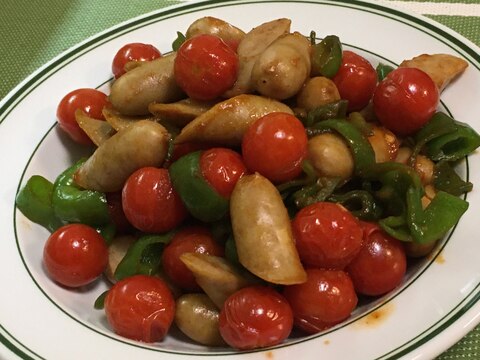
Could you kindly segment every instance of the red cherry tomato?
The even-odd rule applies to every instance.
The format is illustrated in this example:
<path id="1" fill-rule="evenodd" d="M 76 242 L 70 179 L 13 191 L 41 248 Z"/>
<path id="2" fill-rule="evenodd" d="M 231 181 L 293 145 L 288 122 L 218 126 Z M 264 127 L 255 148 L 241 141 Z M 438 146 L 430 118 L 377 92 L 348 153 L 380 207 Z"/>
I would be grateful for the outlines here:
<path id="1" fill-rule="evenodd" d="M 292 311 L 288 303 L 283 296 L 271 288 L 260 286 L 253 286 L 241 289 L 230 296 L 225 302 L 219 317 L 219 326 L 220 334 L 228 345 L 241 350 L 265 347 L 275 345 L 280 343 L 289 336 L 293 325 L 293 316 Z"/>
<path id="2" fill-rule="evenodd" d="M 48 273 L 52 279 L 59 283 L 68 287 L 79 287 L 90 283 L 100 276 L 105 269 L 108 261 L 108 252 L 106 243 L 100 234 L 94 229 L 86 225 L 80 224 L 70 224 L 61 227 L 51 234 L 44 246 L 43 258 L 43 262 Z"/>
<path id="3" fill-rule="evenodd" d="M 298 252 L 303 263 L 309 266 L 316 267 L 342 269 L 357 255 L 361 248 L 363 232 L 361 227 L 358 221 L 349 211 L 337 204 L 326 202 L 318 202 L 301 209 L 296 215 L 292 223 L 292 228 Z"/>
<path id="4" fill-rule="evenodd" d="M 301 284 L 286 286 L 283 293 L 285 297 L 290 304 L 294 314 L 294 321 L 296 326 L 306 332 L 311 334 L 319 332 L 339 323 L 348 318 L 357 305 L 358 300 L 352 282 L 347 273 L 341 270 L 311 269 L 307 269 L 307 281 Z"/>
<path id="5" fill-rule="evenodd" d="M 122 205 L 122 191 L 117 191 L 119 192 L 106 193 L 107 202 L 109 211 L 110 217 L 115 226 L 116 233 L 121 234 L 126 233 L 133 229 L 133 226 L 129 222 L 124 213 Z"/>
<path id="6" fill-rule="evenodd" d="M 247 130 L 243 137 L 242 144 L 242 155 L 247 169 L 253 172 L 258 172 L 273 182 L 278 183 L 291 180 L 301 174 L 301 162 L 305 159 L 307 152 L 307 143 L 308 141 L 303 124 L 293 115 L 286 113 L 278 112 L 270 113 L 255 121 Z"/>
<path id="7" fill-rule="evenodd" d="M 364 244 L 358 255 L 353 259 L 346 269 L 350 275 L 355 287 L 356 291 L 361 294 L 375 296 L 384 294 L 392 290 L 399 285 L 402 281 L 406 271 L 406 258 L 404 249 L 401 242 L 389 236 L 375 224 L 367 223 L 362 223 L 364 227 Z"/>
<path id="8" fill-rule="evenodd" d="M 80 128 L 75 119 L 75 112 L 78 108 L 83 111 L 91 117 L 100 120 L 104 120 L 104 117 L 102 113 L 103 108 L 109 104 L 106 94 L 94 89 L 86 88 L 81 88 L 73 91 L 64 96 L 58 105 L 56 114 L 58 123 L 61 129 L 64 131 L 76 142 L 83 145 L 92 145 L 93 143 L 81 128 Z"/>
<path id="9" fill-rule="evenodd" d="M 436 111 L 439 101 L 439 92 L 433 80 L 425 73 L 419 69 L 411 68 L 397 68 L 388 74 L 382 82 L 380 82 L 374 94 L 373 103 L 375 113 L 381 123 L 390 130 L 398 135 L 409 135 L 420 129 L 431 117 Z"/>
<path id="10" fill-rule="evenodd" d="M 246 168 L 240 155 L 235 151 L 225 148 L 212 148 L 203 152 L 202 153 L 200 159 L 200 168 L 203 176 L 210 185 L 222 196 L 226 198 L 229 198 L 237 181 L 246 172 Z"/>
<path id="11" fill-rule="evenodd" d="M 375 70 L 371 64 L 363 57 L 351 51 L 345 50 L 342 57 L 342 63 L 339 70 L 333 79 L 342 99 L 348 100 L 348 111 L 357 111 L 362 109 L 367 106 L 374 92 L 377 81 L 377 75 Z"/>
<path id="12" fill-rule="evenodd" d="M 153 45 L 141 43 L 129 43 L 120 48 L 114 57 L 112 64 L 112 72 L 116 78 L 118 78 L 125 73 L 125 66 L 128 62 L 133 61 L 137 61 L 141 62 L 154 60 L 155 59 L 161 57 L 160 51 L 155 47 Z"/>
<path id="13" fill-rule="evenodd" d="M 174 73 L 177 83 L 191 98 L 201 100 L 211 100 L 220 96 L 226 91 L 231 88 L 237 79 L 238 65 L 238 57 L 235 51 L 231 48 L 220 38 L 216 36 L 204 34 L 193 37 L 182 44 L 177 53 L 174 65 Z"/>
<path id="14" fill-rule="evenodd" d="M 145 167 L 134 172 L 127 180 L 122 191 L 122 204 L 125 215 L 128 220 L 133 226 L 142 231 L 152 233 L 161 233 L 171 230 L 176 227 L 187 217 L 188 213 L 183 204 L 177 192 L 173 189 L 167 169 L 150 167 Z"/>
<path id="15" fill-rule="evenodd" d="M 162 264 L 165 274 L 177 285 L 185 290 L 196 291 L 200 289 L 192 273 L 181 260 L 180 256 L 185 253 L 203 253 L 215 256 L 224 257 L 224 249 L 213 238 L 211 234 L 206 228 L 195 226 L 193 227 L 188 227 L 175 234 L 171 242 L 165 248 L 162 254 Z"/>
<path id="16" fill-rule="evenodd" d="M 109 291 L 105 299 L 105 311 L 108 322 L 116 334 L 129 338 L 145 342 L 156 342 L 162 340 L 167 333 L 173 321 L 175 312 L 175 301 L 170 290 L 163 280 L 157 277 L 142 275 L 137 275 L 123 279 L 116 283 Z"/>

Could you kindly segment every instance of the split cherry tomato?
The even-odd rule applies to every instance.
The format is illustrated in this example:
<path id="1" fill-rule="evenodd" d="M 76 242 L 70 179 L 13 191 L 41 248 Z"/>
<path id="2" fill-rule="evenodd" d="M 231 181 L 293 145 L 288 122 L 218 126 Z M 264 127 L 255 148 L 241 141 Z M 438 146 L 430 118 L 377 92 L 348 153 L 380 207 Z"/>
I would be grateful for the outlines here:
<path id="1" fill-rule="evenodd" d="M 175 301 L 170 290 L 164 281 L 157 277 L 142 275 L 137 275 L 123 279 L 116 283 L 109 291 L 105 299 L 105 311 L 108 323 L 118 335 L 132 339 L 150 343 L 160 341 L 165 337 L 173 321 L 175 312 Z"/>
<path id="2" fill-rule="evenodd" d="M 417 131 L 426 124 L 436 111 L 439 101 L 439 92 L 433 80 L 424 72 L 418 69 L 412 68 L 397 68 L 388 74 L 382 82 L 380 82 L 373 96 L 373 104 L 375 113 L 381 123 L 397 135 L 409 135 Z"/>
<path id="3" fill-rule="evenodd" d="M 368 105 L 376 87 L 377 79 L 377 74 L 370 62 L 361 56 L 351 51 L 345 50 L 343 53 L 341 66 L 334 78 L 332 79 L 336 85 L 342 99 L 348 100 L 348 111 L 357 111 L 362 109 Z"/>
<path id="4" fill-rule="evenodd" d="M 319 332 L 339 323 L 348 318 L 357 305 L 358 299 L 353 286 L 352 282 L 347 273 L 341 270 L 312 269 L 306 269 L 307 275 L 307 281 L 304 283 L 285 287 L 283 293 L 293 309 L 295 325 L 304 331 L 311 334 Z"/>
<path id="5" fill-rule="evenodd" d="M 358 255 L 352 260 L 346 269 L 350 275 L 357 292 L 366 295 L 378 296 L 386 293 L 392 290 L 399 285 L 402 281 L 406 271 L 406 260 L 405 251 L 400 241 L 393 238 L 387 234 L 376 224 L 361 222 L 364 229 L 364 244 Z"/>
<path id="6" fill-rule="evenodd" d="M 125 73 L 125 66 L 128 62 L 132 61 L 136 61 L 141 62 L 154 60 L 155 59 L 161 57 L 160 51 L 155 47 L 153 45 L 141 43 L 129 43 L 120 48 L 114 57 L 112 64 L 112 72 L 116 78 L 118 78 Z"/>
<path id="7" fill-rule="evenodd" d="M 107 95 L 95 89 L 85 88 L 81 88 L 73 91 L 64 96 L 58 105 L 56 114 L 58 123 L 61 129 L 64 131 L 76 142 L 83 145 L 93 145 L 93 143 L 85 133 L 79 126 L 75 119 L 75 112 L 78 108 L 83 111 L 88 115 L 93 118 L 101 120 L 105 120 L 102 112 L 103 108 L 109 104 Z"/>
<path id="8" fill-rule="evenodd" d="M 278 183 L 288 181 L 298 176 L 302 172 L 301 165 L 307 154 L 307 144 L 308 140 L 305 132 L 305 128 L 298 118 L 291 114 L 279 112 L 270 113 L 255 121 L 247 130 L 243 137 L 242 144 L 242 155 L 247 169 L 252 172 L 258 172 L 273 182 Z"/>
<path id="9" fill-rule="evenodd" d="M 61 227 L 51 234 L 44 246 L 43 258 L 43 262 L 48 273 L 52 279 L 61 284 L 68 287 L 78 287 L 86 285 L 92 282 L 100 276 L 106 268 L 108 260 L 108 252 L 106 242 L 99 233 L 94 229 L 86 225 L 80 224 L 70 224 Z"/>
<path id="10" fill-rule="evenodd" d="M 235 151 L 225 148 L 212 148 L 203 152 L 200 158 L 200 166 L 202 174 L 206 181 L 222 196 L 229 199 L 237 180 L 246 172 L 246 168 L 240 155 Z"/>
<path id="11" fill-rule="evenodd" d="M 177 83 L 187 94 L 190 98 L 201 100 L 211 100 L 220 96 L 234 85 L 237 78 L 238 66 L 238 57 L 235 51 L 231 48 L 219 37 L 212 35 L 205 34 L 193 37 L 182 44 L 177 53 L 174 65 L 174 72 Z"/>
<path id="12" fill-rule="evenodd" d="M 265 347 L 275 345 L 280 343 L 289 336 L 293 325 L 293 315 L 290 306 L 283 296 L 271 288 L 261 286 L 245 287 L 231 295 L 225 302 L 220 314 L 219 321 L 219 326 L 220 334 L 228 345 L 241 350 Z"/>
<path id="13" fill-rule="evenodd" d="M 347 210 L 338 204 L 326 202 L 317 202 L 302 209 L 297 213 L 292 223 L 292 228 L 298 252 L 303 263 L 309 266 L 316 267 L 342 269 L 357 255 L 361 248 L 363 232 L 358 220 Z"/>
<path id="14" fill-rule="evenodd" d="M 178 226 L 187 217 L 188 213 L 183 204 L 177 192 L 173 189 L 167 169 L 151 167 L 145 167 L 134 172 L 127 180 L 122 191 L 122 204 L 125 215 L 128 220 L 133 226 L 142 231 L 150 233 L 160 233 L 169 231 Z"/>
<path id="15" fill-rule="evenodd" d="M 196 226 L 192 226 L 184 229 L 175 234 L 171 242 L 165 248 L 162 254 L 162 265 L 165 273 L 175 284 L 184 289 L 191 291 L 196 291 L 201 290 L 196 281 L 192 273 L 181 260 L 180 256 L 185 253 L 203 253 L 215 256 L 224 257 L 224 248 L 216 243 L 208 229 Z"/>

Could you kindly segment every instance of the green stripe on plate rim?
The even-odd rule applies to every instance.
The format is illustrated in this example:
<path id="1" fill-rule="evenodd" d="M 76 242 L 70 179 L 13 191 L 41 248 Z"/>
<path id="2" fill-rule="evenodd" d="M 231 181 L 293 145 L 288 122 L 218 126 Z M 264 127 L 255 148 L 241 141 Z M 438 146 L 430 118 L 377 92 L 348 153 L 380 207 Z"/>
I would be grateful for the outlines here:
<path id="1" fill-rule="evenodd" d="M 8 114 L 29 94 L 40 84 L 50 77 L 59 69 L 64 67 L 77 58 L 110 40 L 139 28 L 170 18 L 177 17 L 184 14 L 196 12 L 208 9 L 229 6 L 239 6 L 247 4 L 268 3 L 278 3 L 283 1 L 275 0 L 250 0 L 238 1 L 212 0 L 204 2 L 180 5 L 137 18 L 105 31 L 69 50 L 40 69 L 30 77 L 13 93 L 7 96 L 0 108 L 0 123 L 7 118 Z M 445 44 L 463 56 L 468 57 L 473 65 L 480 70 L 480 55 L 471 48 L 461 42 L 455 37 L 434 25 L 417 17 L 380 5 L 353 0 L 346 4 L 340 0 L 322 1 L 294 0 L 290 3 L 304 3 L 344 7 L 377 14 L 408 25 L 426 33 Z M 428 341 L 458 319 L 479 300 L 480 296 L 477 292 L 479 284 L 468 296 L 437 323 L 412 340 L 377 359 L 395 359 L 407 353 Z M 17 234 L 15 217 L 16 209 L 14 205 L 13 219 L 17 246 L 23 262 L 32 279 L 43 294 L 63 312 L 77 322 L 98 333 L 118 341 L 148 350 L 195 356 L 200 355 L 222 356 L 235 353 L 230 352 L 206 353 L 199 353 L 179 352 L 147 347 L 115 338 L 99 331 L 80 321 L 61 308 L 48 296 L 34 279 L 27 266 L 20 251 Z M 320 337 L 345 326 L 367 315 L 395 297 L 403 291 L 435 261 L 434 257 L 426 267 L 414 276 L 404 287 L 377 306 L 362 315 L 351 320 L 320 335 L 313 336 L 274 347 L 277 348 L 289 346 Z M 55 126 L 55 123 L 48 131 L 34 150 L 26 166 L 18 187 L 18 191 L 26 169 L 38 148 L 45 138 Z M 9 348 L 16 345 L 1 335 L 0 341 Z M 20 355 L 28 356 L 22 349 L 17 348 Z M 453 232 L 454 228 L 443 245 L 447 243 Z M 20 344 L 22 343 L 9 334 L 9 336 Z M 265 349 L 250 351 L 257 352 L 265 351 Z M 41 357 L 30 350 L 37 358 Z M 469 174 L 467 161 L 467 179 Z M 386 15 L 387 12 L 395 17 Z"/>

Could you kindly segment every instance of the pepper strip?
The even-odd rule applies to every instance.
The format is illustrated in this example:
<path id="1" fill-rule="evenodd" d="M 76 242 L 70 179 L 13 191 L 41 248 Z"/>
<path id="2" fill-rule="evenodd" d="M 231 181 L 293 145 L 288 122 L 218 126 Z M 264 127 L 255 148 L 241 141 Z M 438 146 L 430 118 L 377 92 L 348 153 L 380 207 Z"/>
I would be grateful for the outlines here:
<path id="1" fill-rule="evenodd" d="M 312 72 L 314 76 L 322 75 L 329 78 L 333 78 L 339 70 L 342 62 L 342 45 L 338 37 L 334 35 L 328 35 L 320 43 L 313 45 L 312 54 Z M 315 37 L 315 33 L 313 31 L 310 35 L 311 39 Z"/>
<path id="2" fill-rule="evenodd" d="M 343 99 L 334 102 L 319 106 L 309 111 L 305 120 L 304 121 L 304 126 L 309 127 L 313 126 L 317 123 L 326 120 L 335 118 L 337 119 L 342 118 L 346 118 L 347 111 L 348 107 L 348 101 Z"/>
<path id="3" fill-rule="evenodd" d="M 84 190 L 75 184 L 73 179 L 73 175 L 78 168 L 86 161 L 82 159 L 59 175 L 56 180 L 53 186 L 52 203 L 55 214 L 63 221 L 87 224 L 93 226 L 104 225 L 109 221 L 110 217 L 105 193 L 91 190 Z"/>
<path id="4" fill-rule="evenodd" d="M 30 220 L 46 228 L 51 232 L 53 232 L 64 224 L 55 214 L 52 204 L 53 184 L 42 176 L 34 175 L 29 179 L 25 185 L 19 192 L 16 197 L 16 205 L 21 212 Z"/>

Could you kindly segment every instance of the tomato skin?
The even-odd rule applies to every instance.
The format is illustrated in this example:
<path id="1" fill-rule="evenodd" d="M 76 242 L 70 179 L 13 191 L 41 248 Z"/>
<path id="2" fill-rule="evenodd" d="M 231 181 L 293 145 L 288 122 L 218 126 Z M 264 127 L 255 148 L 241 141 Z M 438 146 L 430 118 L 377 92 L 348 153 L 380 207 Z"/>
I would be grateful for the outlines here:
<path id="1" fill-rule="evenodd" d="M 341 270 L 336 270 L 316 269 L 312 268 L 306 270 L 307 274 L 307 281 L 304 283 L 285 287 L 283 293 L 293 310 L 295 326 L 310 334 L 319 332 L 335 325 L 348 318 L 357 305 L 358 299 L 354 289 L 353 284 L 347 273 Z"/>
<path id="2" fill-rule="evenodd" d="M 298 252 L 303 263 L 308 266 L 315 267 L 342 269 L 357 255 L 361 248 L 363 232 L 361 227 L 358 221 L 349 211 L 337 204 L 326 202 L 317 202 L 302 209 L 298 212 L 292 222 L 292 228 Z"/>
<path id="3" fill-rule="evenodd" d="M 69 224 L 61 227 L 51 234 L 44 246 L 43 258 L 43 262 L 48 273 L 53 280 L 65 286 L 74 288 L 86 285 L 92 282 L 100 276 L 106 268 L 108 260 L 108 252 L 106 242 L 99 233 L 94 229 L 86 225 L 80 224 Z"/>
<path id="4" fill-rule="evenodd" d="M 203 152 L 200 158 L 200 166 L 202 174 L 206 181 L 222 196 L 229 199 L 236 183 L 242 175 L 246 173 L 246 168 L 242 158 L 237 152 L 226 148 L 212 148 Z"/>
<path id="5" fill-rule="evenodd" d="M 221 257 L 224 257 L 224 248 L 215 241 L 208 229 L 198 226 L 192 226 L 181 230 L 175 234 L 171 242 L 165 248 L 162 254 L 162 264 L 165 274 L 177 285 L 183 289 L 191 291 L 197 291 L 201 290 L 194 277 L 192 272 L 185 265 L 180 258 L 182 254 L 190 252 L 195 253 L 203 253 Z"/>
<path id="6" fill-rule="evenodd" d="M 213 35 L 204 34 L 193 37 L 182 44 L 177 53 L 174 65 L 174 74 L 178 85 L 186 92 L 189 97 L 199 100 L 212 100 L 220 96 L 234 85 L 237 78 L 238 68 L 238 57 L 235 51 L 231 48 L 220 38 Z"/>
<path id="7" fill-rule="evenodd" d="M 173 189 L 167 169 L 151 167 L 146 167 L 136 170 L 127 180 L 122 191 L 122 206 L 126 217 L 133 226 L 142 231 L 150 233 L 160 233 L 169 231 L 178 226 L 189 215 L 183 204 L 177 192 Z"/>
<path id="8" fill-rule="evenodd" d="M 275 345 L 280 343 L 289 336 L 293 325 L 293 316 L 292 311 L 288 303 L 283 296 L 271 288 L 263 286 L 250 286 L 242 289 L 234 293 L 226 300 L 220 313 L 219 322 L 219 327 L 220 333 L 227 344 L 234 348 L 242 350 L 265 347 Z"/>
<path id="9" fill-rule="evenodd" d="M 348 100 L 348 111 L 357 111 L 362 109 L 368 105 L 376 87 L 377 79 L 377 75 L 375 70 L 368 60 L 357 54 L 351 51 L 345 50 L 343 53 L 341 66 L 334 78 L 332 79 L 336 85 L 342 99 Z"/>
<path id="10" fill-rule="evenodd" d="M 420 70 L 415 68 L 397 68 L 388 74 L 383 81 L 379 83 L 373 97 L 373 103 L 374 111 L 380 122 L 391 131 L 398 135 L 409 135 L 415 132 L 428 122 L 435 112 L 439 102 L 439 92 L 434 82 L 427 74 Z"/>
<path id="11" fill-rule="evenodd" d="M 138 43 L 129 43 L 120 48 L 114 57 L 112 63 L 112 72 L 117 79 L 126 72 L 125 70 L 125 66 L 128 62 L 133 61 L 141 61 L 141 62 L 154 60 L 155 59 L 161 57 L 161 52 L 157 48 L 150 44 Z"/>
<path id="12" fill-rule="evenodd" d="M 350 275 L 357 292 L 366 295 L 376 296 L 384 294 L 392 290 L 401 283 L 405 274 L 407 265 L 405 251 L 400 241 L 391 237 L 382 230 L 377 224 L 362 222 L 364 229 L 364 245 L 356 257 L 351 261 L 346 270 Z"/>
<path id="13" fill-rule="evenodd" d="M 258 172 L 273 182 L 278 183 L 290 180 L 298 176 L 302 172 L 301 165 L 307 154 L 307 144 L 308 140 L 305 132 L 305 128 L 298 118 L 291 114 L 279 112 L 270 113 L 255 121 L 247 130 L 242 139 L 242 155 L 247 169 L 251 172 Z"/>
<path id="14" fill-rule="evenodd" d="M 150 343 L 162 340 L 167 333 L 173 321 L 175 312 L 175 301 L 170 290 L 164 281 L 157 277 L 142 275 L 136 275 L 124 279 L 116 283 L 109 291 L 105 299 L 105 311 L 108 322 L 115 332 L 119 335 L 132 339 Z"/>
<path id="15" fill-rule="evenodd" d="M 82 88 L 72 91 L 66 95 L 65 95 L 59 103 L 56 114 L 58 123 L 61 129 L 72 139 L 76 142 L 83 145 L 93 145 L 93 143 L 81 128 L 80 128 L 75 119 L 75 112 L 78 108 L 82 110 L 88 115 L 93 118 L 101 120 L 105 120 L 102 111 L 104 107 L 109 105 L 107 95 L 95 89 L 86 88 Z"/>

